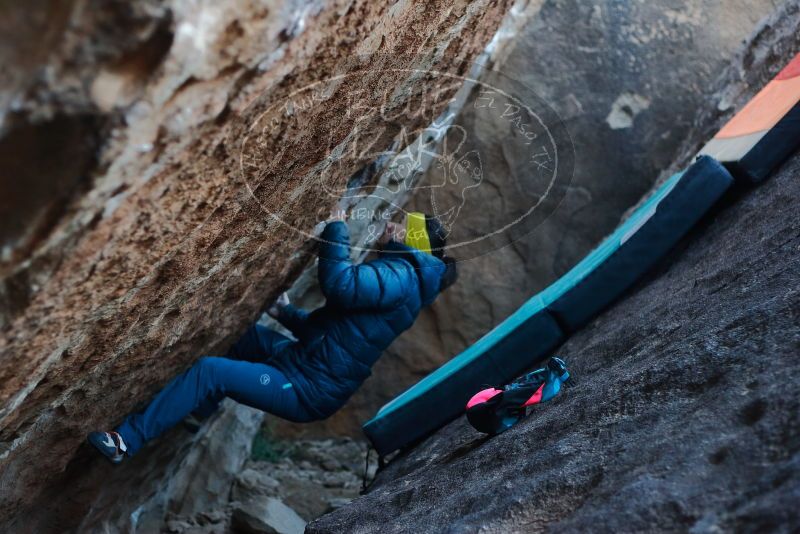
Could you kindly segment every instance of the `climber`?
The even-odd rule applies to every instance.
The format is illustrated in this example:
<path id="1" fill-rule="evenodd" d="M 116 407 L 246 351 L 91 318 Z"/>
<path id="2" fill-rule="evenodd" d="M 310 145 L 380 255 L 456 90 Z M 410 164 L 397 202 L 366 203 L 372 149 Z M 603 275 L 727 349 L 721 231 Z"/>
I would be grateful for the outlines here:
<path id="1" fill-rule="evenodd" d="M 224 357 L 202 357 L 188 370 L 171 381 L 142 412 L 129 415 L 114 431 L 89 433 L 88 441 L 115 464 L 121 462 L 126 454 L 132 456 L 148 441 L 158 436 L 188 416 L 202 419 L 208 417 L 225 397 L 294 422 L 307 422 L 327 418 L 339 409 L 370 374 L 371 367 L 386 348 L 404 331 L 411 327 L 422 308 L 431 304 L 439 293 L 456 281 L 456 261 L 444 255 L 446 232 L 437 218 L 419 213 L 411 213 L 398 223 L 389 222 L 379 241 L 381 249 L 378 257 L 355 266 L 350 259 L 349 233 L 343 213 L 327 223 L 321 237 L 319 249 L 318 281 L 326 300 L 325 305 L 310 313 L 292 306 L 284 294 L 266 311 L 292 332 L 295 340 L 255 323 L 233 346 Z"/>

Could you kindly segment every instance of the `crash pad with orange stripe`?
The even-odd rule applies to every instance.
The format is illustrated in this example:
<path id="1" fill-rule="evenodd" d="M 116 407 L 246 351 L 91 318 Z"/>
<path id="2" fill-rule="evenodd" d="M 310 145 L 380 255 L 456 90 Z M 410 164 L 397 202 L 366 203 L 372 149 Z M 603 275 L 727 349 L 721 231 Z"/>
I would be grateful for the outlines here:
<path id="1" fill-rule="evenodd" d="M 789 64 L 771 81 L 741 110 L 731 119 L 701 151 L 699 155 L 709 155 L 722 162 L 737 178 L 751 182 L 760 182 L 800 146 L 800 53 L 789 62 Z"/>

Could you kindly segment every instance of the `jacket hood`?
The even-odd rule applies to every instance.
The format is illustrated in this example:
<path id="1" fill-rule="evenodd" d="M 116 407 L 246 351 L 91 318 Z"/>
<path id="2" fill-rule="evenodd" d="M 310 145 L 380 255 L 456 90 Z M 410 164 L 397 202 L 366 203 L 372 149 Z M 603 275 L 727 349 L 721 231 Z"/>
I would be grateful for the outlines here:
<path id="1" fill-rule="evenodd" d="M 387 259 L 397 257 L 401 258 L 411 263 L 414 268 L 420 282 L 420 286 L 421 298 L 423 307 L 429 305 L 434 301 L 440 290 L 441 280 L 446 270 L 445 263 L 440 259 L 428 253 L 413 248 L 401 243 L 395 241 L 391 241 L 385 245 L 380 255 Z"/>

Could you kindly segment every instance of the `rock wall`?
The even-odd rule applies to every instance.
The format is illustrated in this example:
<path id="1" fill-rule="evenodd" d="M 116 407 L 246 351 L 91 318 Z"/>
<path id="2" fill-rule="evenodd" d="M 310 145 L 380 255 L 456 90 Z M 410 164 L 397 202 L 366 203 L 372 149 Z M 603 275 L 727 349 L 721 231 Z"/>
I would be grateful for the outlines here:
<path id="1" fill-rule="evenodd" d="M 456 248 L 450 253 L 459 259 L 460 281 L 423 312 L 413 328 L 395 342 L 374 368 L 373 375 L 342 411 L 323 423 L 281 426 L 284 435 L 324 436 L 334 434 L 361 435 L 360 426 L 384 403 L 484 335 L 530 297 L 566 272 L 616 227 L 623 214 L 649 190 L 676 155 L 715 88 L 715 80 L 730 63 L 743 41 L 775 6 L 773 0 L 672 0 L 668 2 L 558 1 L 518 1 L 481 79 L 496 92 L 509 91 L 540 114 L 549 106 L 558 115 L 574 146 L 574 174 L 545 196 L 536 183 L 536 165 L 526 159 L 528 149 L 502 109 L 480 106 L 476 95 L 454 124 L 466 133 L 458 154 L 478 153 L 484 170 L 481 185 L 470 189 L 449 239 L 458 242 L 480 237 L 544 198 L 537 221 L 518 231 L 505 232 L 475 255 Z M 430 213 L 458 205 L 464 197 L 461 184 L 451 184 L 439 190 L 435 199 L 423 189 L 414 196 L 409 207 Z M 448 183 L 441 167 L 433 165 L 420 182 L 424 184 Z"/>
<path id="2" fill-rule="evenodd" d="M 576 384 L 512 429 L 491 439 L 474 431 L 463 416 L 387 466 L 365 497 L 310 524 L 306 532 L 415 532 L 421 529 L 445 532 L 570 532 L 581 531 L 796 532 L 800 526 L 796 504 L 800 492 L 800 396 L 795 386 L 800 376 L 797 354 L 800 349 L 800 223 L 795 210 L 800 194 L 800 153 L 761 186 L 731 192 L 647 279 L 558 350 L 572 370 Z M 722 86 L 707 99 L 706 109 L 693 125 L 675 164 L 685 163 L 710 132 L 716 129 L 800 50 L 800 2 L 792 0 L 755 33 L 747 48 L 721 77 Z"/>
<path id="3" fill-rule="evenodd" d="M 307 263 L 307 234 L 334 204 L 329 187 L 341 188 L 370 158 L 352 158 L 332 164 L 330 155 L 354 148 L 354 132 L 391 147 L 402 127 L 413 130 L 428 123 L 430 116 L 398 114 L 393 128 L 379 127 L 375 114 L 348 115 L 354 93 L 363 109 L 403 109 L 423 100 L 424 79 L 417 72 L 430 68 L 463 74 L 492 36 L 509 3 L 504 0 L 400 2 L 390 5 L 361 1 L 282 2 L 181 0 L 136 2 L 81 0 L 58 2 L 42 1 L 1 5 L 3 81 L 0 93 L 0 246 L 0 514 L 2 531 L 62 531 L 76 526 L 101 489 L 104 469 L 80 445 L 89 430 L 113 425 L 202 353 L 219 353 Z M 308 106 L 290 97 L 312 82 L 350 75 L 346 83 L 330 83 L 320 105 Z M 438 103 L 429 111 L 435 115 L 443 105 Z"/>

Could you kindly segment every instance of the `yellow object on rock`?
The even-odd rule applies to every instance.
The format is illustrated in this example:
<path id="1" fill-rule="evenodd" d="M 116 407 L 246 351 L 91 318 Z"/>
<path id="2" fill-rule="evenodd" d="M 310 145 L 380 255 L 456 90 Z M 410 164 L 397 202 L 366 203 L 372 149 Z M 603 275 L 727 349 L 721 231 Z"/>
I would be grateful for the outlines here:
<path id="1" fill-rule="evenodd" d="M 405 242 L 406 245 L 416 249 L 427 253 L 431 253 L 431 248 L 429 236 L 427 230 L 425 214 L 418 212 L 412 212 L 407 215 L 407 220 Z"/>

